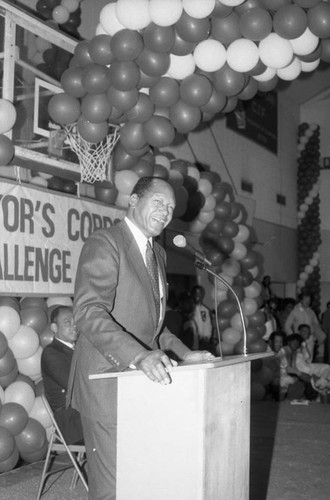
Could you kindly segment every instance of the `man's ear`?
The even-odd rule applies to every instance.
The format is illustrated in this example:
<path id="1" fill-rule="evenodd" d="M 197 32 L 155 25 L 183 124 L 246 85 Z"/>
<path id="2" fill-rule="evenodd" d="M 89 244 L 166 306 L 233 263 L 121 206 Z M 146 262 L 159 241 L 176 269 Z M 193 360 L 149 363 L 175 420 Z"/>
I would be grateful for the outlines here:
<path id="1" fill-rule="evenodd" d="M 56 323 L 51 323 L 50 326 L 51 331 L 55 334 L 57 333 L 58 328 Z"/>
<path id="2" fill-rule="evenodd" d="M 138 195 L 136 194 L 132 194 L 129 199 L 129 206 L 133 208 L 136 206 L 138 199 Z"/>

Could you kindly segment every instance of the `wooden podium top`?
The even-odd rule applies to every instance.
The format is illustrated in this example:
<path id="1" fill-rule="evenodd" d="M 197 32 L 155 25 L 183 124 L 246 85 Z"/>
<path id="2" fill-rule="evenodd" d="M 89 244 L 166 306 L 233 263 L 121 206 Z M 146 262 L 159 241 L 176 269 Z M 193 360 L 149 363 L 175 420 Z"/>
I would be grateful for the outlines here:
<path id="1" fill-rule="evenodd" d="M 256 353 L 244 355 L 237 355 L 222 357 L 215 357 L 212 361 L 208 360 L 196 363 L 181 363 L 177 366 L 173 367 L 173 372 L 177 371 L 181 371 L 219 368 L 223 366 L 233 365 L 241 363 L 250 362 L 254 360 L 272 357 L 275 353 L 268 351 L 263 353 Z M 140 376 L 145 374 L 141 370 L 131 369 L 118 372 L 107 372 L 92 374 L 88 375 L 90 380 L 133 376 Z"/>

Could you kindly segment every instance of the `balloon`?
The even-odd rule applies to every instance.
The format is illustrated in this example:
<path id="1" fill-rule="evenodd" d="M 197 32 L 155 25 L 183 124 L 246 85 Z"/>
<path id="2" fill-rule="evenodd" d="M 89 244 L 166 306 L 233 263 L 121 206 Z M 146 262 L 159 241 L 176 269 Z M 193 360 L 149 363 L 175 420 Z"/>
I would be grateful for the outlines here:
<path id="1" fill-rule="evenodd" d="M 171 54 L 179 56 L 182 56 L 187 55 L 191 53 L 195 47 L 196 44 L 189 42 L 186 41 L 181 38 L 175 30 L 175 38 L 174 43 L 171 49 Z"/>
<path id="2" fill-rule="evenodd" d="M 101 185 L 100 186 L 96 185 L 95 188 L 95 199 L 104 203 L 111 205 L 115 203 L 118 194 L 118 190 L 114 187 L 115 186 L 106 188 Z M 42 336 L 40 336 L 40 341 L 42 341 L 41 337 L 42 337 L 44 342 L 48 340 L 49 339 L 51 335 L 51 330 L 47 336 L 47 329 Z"/>
<path id="3" fill-rule="evenodd" d="M 213 12 L 215 5 L 215 0 L 203 0 L 203 2 L 196 0 L 182 0 L 184 11 L 191 16 L 198 19 L 202 19 L 208 16 Z"/>
<path id="4" fill-rule="evenodd" d="M 241 271 L 239 275 L 235 277 L 235 284 L 236 284 L 243 287 L 248 286 L 252 283 L 253 279 L 253 278 L 252 274 L 248 271 L 244 269 L 241 269 Z"/>
<path id="5" fill-rule="evenodd" d="M 122 112 L 130 110 L 134 106 L 135 106 L 138 100 L 139 94 L 138 90 L 136 88 L 125 91 L 119 90 L 114 87 L 110 87 L 107 92 L 107 96 L 109 103 L 113 106 L 118 110 Z"/>
<path id="6" fill-rule="evenodd" d="M 239 312 L 236 312 L 232 317 L 230 321 L 230 323 L 232 327 L 233 328 L 239 332 L 242 332 L 243 330 L 242 320 L 241 316 Z M 247 324 L 247 320 L 248 319 L 244 318 L 245 322 L 245 324 Z"/>
<path id="7" fill-rule="evenodd" d="M 259 339 L 254 342 L 251 342 L 249 345 L 249 352 L 251 353 L 266 352 L 267 348 L 267 344 L 263 339 Z"/>
<path id="8" fill-rule="evenodd" d="M 229 327 L 223 331 L 221 335 L 223 342 L 227 343 L 228 344 L 235 345 L 241 338 L 241 332 L 234 329 L 235 328 Z"/>
<path id="9" fill-rule="evenodd" d="M 9 164 L 13 157 L 15 152 L 13 143 L 12 142 L 10 138 L 5 135 L 1 134 L 0 137 L 0 166 L 5 166 Z"/>
<path id="10" fill-rule="evenodd" d="M 244 290 L 246 297 L 254 298 L 258 297 L 261 293 L 262 289 L 261 285 L 257 281 L 253 281 L 249 286 L 245 287 L 244 286 Z"/>
<path id="11" fill-rule="evenodd" d="M 307 17 L 305 11 L 300 7 L 296 5 L 285 5 L 276 11 L 274 15 L 273 22 L 274 31 L 283 38 L 288 39 L 296 38 L 303 34 L 303 33 L 307 27 Z"/>
<path id="12" fill-rule="evenodd" d="M 239 23 L 239 16 L 234 10 L 228 15 L 223 17 L 219 16 L 212 16 L 211 21 L 211 33 L 213 38 L 226 46 L 233 42 L 235 40 L 241 37 L 241 33 Z"/>
<path id="13" fill-rule="evenodd" d="M 249 100 L 253 98 L 256 94 L 258 91 L 258 83 L 253 78 L 249 78 L 248 82 L 244 88 L 237 96 L 239 100 Z"/>
<path id="14" fill-rule="evenodd" d="M 21 322 L 20 317 L 18 313 L 14 308 L 7 306 L 0 306 L 0 330 L 8 340 L 14 336 L 17 332 Z"/>
<path id="15" fill-rule="evenodd" d="M 46 327 L 48 323 L 48 317 L 46 311 L 43 309 L 35 307 L 34 308 L 30 308 L 26 308 L 21 311 L 21 318 L 22 324 L 20 328 L 15 336 L 22 331 L 26 332 L 27 335 L 28 330 L 26 328 L 22 328 L 24 324 L 28 328 L 33 329 L 39 335 Z M 25 333 L 21 333 L 24 335 Z"/>
<path id="16" fill-rule="evenodd" d="M 58 5 L 53 9 L 52 14 L 53 19 L 56 23 L 61 24 L 65 23 L 69 20 L 70 14 L 68 10 L 62 5 Z"/>
<path id="17" fill-rule="evenodd" d="M 272 29 L 272 18 L 269 12 L 265 9 L 259 7 L 255 7 L 245 11 L 241 15 L 239 19 L 239 29 L 244 38 L 255 41 L 260 41 L 271 33 Z"/>
<path id="18" fill-rule="evenodd" d="M 34 419 L 40 422 L 44 428 L 46 428 L 52 425 L 52 421 L 46 408 L 43 401 L 41 396 L 37 396 L 35 399 L 32 409 L 29 414 L 29 417 Z"/>
<path id="19" fill-rule="evenodd" d="M 102 93 L 100 94 L 89 94 L 83 97 L 81 103 L 81 111 L 83 116 L 85 120 L 95 123 L 100 123 L 106 121 L 109 117 L 112 107 L 106 93 Z"/>
<path id="20" fill-rule="evenodd" d="M 165 53 L 156 52 L 145 47 L 136 60 L 136 62 L 141 70 L 147 75 L 154 76 L 160 76 L 166 73 L 169 68 L 170 64 L 170 58 L 169 54 Z"/>
<path id="21" fill-rule="evenodd" d="M 46 433 L 44 428 L 39 421 L 32 418 L 29 418 L 26 426 L 21 433 L 16 436 L 16 443 L 20 453 L 28 453 L 36 451 L 41 449 L 44 445 L 47 440 Z"/>
<path id="22" fill-rule="evenodd" d="M 0 427 L 0 463 L 5 460 L 12 455 L 16 446 L 15 439 L 13 435 L 8 429 L 4 427 Z"/>
<path id="23" fill-rule="evenodd" d="M 210 30 L 210 22 L 207 17 L 199 19 L 195 17 L 188 14 L 184 11 L 181 16 L 179 20 L 175 25 L 175 30 L 184 41 L 190 42 L 197 43 L 207 38 L 209 34 Z"/>
<path id="24" fill-rule="evenodd" d="M 201 42 L 197 45 L 194 51 L 193 55 L 194 61 L 197 67 L 204 71 L 209 72 L 213 72 L 218 70 L 223 67 L 226 61 L 226 50 L 223 44 L 219 41 L 211 39 L 209 39 Z"/>
<path id="25" fill-rule="evenodd" d="M 101 65 L 108 65 L 112 63 L 114 59 L 114 55 L 111 49 L 111 43 L 112 37 L 106 34 L 99 34 L 90 41 L 89 50 L 90 55 L 92 62 Z"/>
<path id="26" fill-rule="evenodd" d="M 4 356 L 8 349 L 8 343 L 7 339 L 0 330 L 0 359 Z"/>
<path id="27" fill-rule="evenodd" d="M 96 143 L 100 142 L 105 138 L 108 133 L 109 126 L 106 121 L 99 123 L 94 123 L 87 120 L 82 116 L 80 116 L 77 123 L 77 130 L 83 139 L 88 142 L 92 143 Z"/>
<path id="28" fill-rule="evenodd" d="M 16 361 L 12 351 L 9 347 L 4 354 L 0 359 L 0 377 L 2 377 L 6 376 L 12 372 L 15 369 L 16 365 Z"/>
<path id="29" fill-rule="evenodd" d="M 245 258 L 241 260 L 241 264 L 245 269 L 249 269 L 254 267 L 257 263 L 258 261 L 258 254 L 255 252 L 251 250 L 249 250 Z"/>
<path id="30" fill-rule="evenodd" d="M 127 122 L 121 129 L 120 138 L 121 143 L 125 150 L 132 150 L 142 148 L 147 144 L 145 133 L 144 125 L 140 123 Z"/>
<path id="31" fill-rule="evenodd" d="M 219 317 L 230 318 L 237 312 L 238 308 L 237 304 L 229 300 L 225 300 L 219 304 L 217 309 Z"/>
<path id="32" fill-rule="evenodd" d="M 240 271 L 240 266 L 238 262 L 234 259 L 230 258 L 228 258 L 223 262 L 222 267 L 222 271 L 229 276 L 234 277 L 238 275 Z"/>
<path id="33" fill-rule="evenodd" d="M 256 65 L 259 59 L 259 53 L 257 45 L 253 41 L 240 38 L 236 40 L 231 43 L 227 49 L 227 64 L 234 70 L 240 72 L 246 72 L 252 70 Z"/>
<path id="34" fill-rule="evenodd" d="M 212 92 L 211 96 L 208 102 L 204 105 L 200 107 L 201 111 L 204 113 L 218 113 L 223 110 L 227 102 L 227 97 L 222 93 L 217 92 L 214 88 Z"/>
<path id="35" fill-rule="evenodd" d="M 170 115 L 169 113 L 170 120 L 179 133 L 185 134 L 195 129 L 199 125 L 201 118 L 201 113 L 199 109 L 189 105 L 184 102 L 183 100 L 179 99 L 179 101 L 170 108 Z"/>
<path id="36" fill-rule="evenodd" d="M 35 386 L 34 382 L 31 378 L 26 375 L 24 375 L 20 373 L 18 373 L 14 381 L 22 381 L 26 383 L 33 389 L 33 390 L 35 394 Z"/>
<path id="37" fill-rule="evenodd" d="M 119 192 L 115 202 L 115 205 L 120 207 L 123 208 L 127 208 L 129 205 L 130 196 L 131 195 L 120 192 Z"/>
<path id="38" fill-rule="evenodd" d="M 158 106 L 170 107 L 175 104 L 178 100 L 180 95 L 180 90 L 179 83 L 171 78 L 167 77 L 161 77 L 157 83 L 150 89 L 149 97 L 154 104 Z"/>
<path id="39" fill-rule="evenodd" d="M 21 432 L 25 427 L 28 421 L 29 416 L 27 412 L 23 406 L 17 403 L 10 402 L 12 403 L 7 403 L 2 406 L 0 412 L 0 427 L 6 428 L 11 434 L 15 436 Z"/>
<path id="40" fill-rule="evenodd" d="M 136 59 L 143 50 L 144 45 L 142 37 L 138 32 L 127 29 L 125 29 L 117 32 L 112 38 L 110 44 L 111 52 L 115 58 L 121 61 L 132 61 Z"/>
<path id="41" fill-rule="evenodd" d="M 277 33 L 270 33 L 267 37 L 260 41 L 259 46 L 259 55 L 261 60 L 267 67 L 276 69 L 285 67 L 291 62 L 293 55 L 293 48 L 291 42 L 280 37 Z"/>
<path id="42" fill-rule="evenodd" d="M 165 166 L 158 164 L 156 164 L 155 163 L 153 176 L 161 178 L 165 180 L 168 180 L 169 176 L 169 173 Z"/>
<path id="43" fill-rule="evenodd" d="M 249 326 L 254 327 L 258 327 L 265 324 L 266 318 L 264 311 L 258 310 L 256 312 L 250 315 L 249 316 L 248 321 L 249 319 Z"/>
<path id="44" fill-rule="evenodd" d="M 35 330 L 29 327 L 22 324 L 17 332 L 14 337 L 9 340 L 9 346 L 17 360 L 20 359 L 24 359 L 34 355 L 39 347 L 39 339 L 38 335 Z M 48 320 L 46 313 L 44 313 L 46 318 L 46 325 Z"/>
<path id="45" fill-rule="evenodd" d="M 36 297 L 32 297 L 26 296 L 21 298 L 20 303 L 20 307 L 21 311 L 28 309 L 37 308 L 47 311 L 47 303 L 44 298 Z"/>
<path id="46" fill-rule="evenodd" d="M 245 85 L 245 76 L 241 73 L 234 70 L 226 63 L 222 68 L 217 71 L 213 72 L 213 78 L 214 86 L 217 91 L 226 95 L 227 96 L 234 96 L 238 94 L 242 91 Z"/>
<path id="47" fill-rule="evenodd" d="M 119 140 L 113 151 L 112 160 L 113 166 L 116 171 L 129 169 L 137 162 L 137 158 L 126 152 L 122 144 Z"/>
<path id="48" fill-rule="evenodd" d="M 33 390 L 29 384 L 23 381 L 16 381 L 11 384 L 5 389 L 5 403 L 11 403 L 11 402 L 19 404 L 29 413 L 33 406 L 35 398 L 35 394 Z"/>
<path id="49" fill-rule="evenodd" d="M 281 79 L 287 81 L 291 81 L 297 78 L 301 72 L 302 70 L 302 66 L 300 61 L 298 57 L 294 57 L 291 63 L 284 68 L 278 69 L 277 72 L 277 76 Z"/>
<path id="50" fill-rule="evenodd" d="M 181 80 L 190 75 L 194 72 L 195 68 L 195 62 L 193 54 L 189 54 L 181 56 L 173 55 L 175 54 L 170 54 L 170 63 L 169 67 L 167 71 L 167 75 L 177 80 Z"/>
<path id="51" fill-rule="evenodd" d="M 247 247 L 243 244 L 238 242 L 234 242 L 234 247 L 230 255 L 233 258 L 239 261 L 245 258 L 247 254 Z"/>
<path id="52" fill-rule="evenodd" d="M 109 77 L 112 85 L 119 90 L 123 91 L 127 91 L 137 87 L 140 79 L 140 74 L 139 69 L 135 61 L 121 61 L 115 60 L 111 65 L 109 71 Z"/>
<path id="53" fill-rule="evenodd" d="M 170 52 L 175 40 L 175 32 L 173 27 L 169 26 L 159 26 L 151 22 L 143 31 L 143 39 L 145 47 L 152 50 L 156 52 Z"/>
<path id="54" fill-rule="evenodd" d="M 17 115 L 16 110 L 14 106 L 9 100 L 5 99 L 0 99 L 0 134 L 4 134 L 12 129 L 16 121 Z"/>
<path id="55" fill-rule="evenodd" d="M 303 34 L 296 38 L 290 40 L 289 42 L 291 45 L 295 54 L 299 56 L 302 55 L 306 55 L 312 53 L 317 47 L 319 42 L 319 38 L 311 32 L 309 28 L 307 27 Z"/>
<path id="56" fill-rule="evenodd" d="M 42 447 L 39 449 L 33 451 L 27 452 L 29 451 L 24 451 L 20 452 L 21 459 L 28 463 L 32 463 L 37 462 L 45 458 L 47 452 L 48 446 L 47 438 Z"/>
<path id="57" fill-rule="evenodd" d="M 330 37 L 330 5 L 324 2 L 320 2 L 315 6 L 307 10 L 307 14 L 308 26 L 312 33 L 321 39 L 325 39 Z"/>
<path id="58" fill-rule="evenodd" d="M 117 32 L 125 28 L 120 22 L 116 14 L 116 4 L 109 3 L 103 7 L 100 13 L 99 21 L 101 26 L 106 33 L 112 36 Z"/>
<path id="59" fill-rule="evenodd" d="M 49 101 L 48 106 L 48 112 L 50 116 L 53 121 L 62 125 L 65 125 L 73 123 L 77 121 L 80 115 L 80 103 L 78 99 L 66 93 L 60 93 L 52 96 Z"/>
<path id="60" fill-rule="evenodd" d="M 238 227 L 238 231 L 237 235 L 233 237 L 233 240 L 236 242 L 243 243 L 247 241 L 250 235 L 250 233 L 249 229 L 245 226 L 241 224 L 239 224 Z"/>
<path id="61" fill-rule="evenodd" d="M 151 119 L 154 113 L 155 108 L 149 96 L 141 92 L 138 94 L 138 99 L 136 103 L 126 114 L 128 120 L 133 122 L 144 123 Z"/>
<path id="62" fill-rule="evenodd" d="M 119 21 L 123 26 L 132 30 L 139 30 L 145 28 L 152 21 L 149 9 L 149 4 L 148 0 L 136 0 L 133 2 L 130 0 L 117 0 L 116 7 L 116 14 Z"/>
<path id="63" fill-rule="evenodd" d="M 139 176 L 134 172 L 129 170 L 122 170 L 120 171 L 115 173 L 114 181 L 115 185 L 119 192 L 129 195 L 131 194 L 133 188 L 138 180 L 139 180 Z"/>
<path id="64" fill-rule="evenodd" d="M 212 87 L 211 83 L 208 78 L 201 75 L 196 74 L 192 74 L 181 81 L 180 86 L 180 96 L 183 101 L 189 105 L 197 107 L 201 107 L 207 103 L 211 97 L 212 93 Z"/>
<path id="65" fill-rule="evenodd" d="M 211 194 L 207 196 L 206 197 L 202 190 L 201 192 L 204 194 L 205 200 L 203 207 L 202 205 L 202 210 L 204 213 L 208 213 L 213 214 L 209 221 L 210 222 L 212 221 L 215 215 L 215 214 L 214 210 L 216 205 L 216 201 L 213 195 Z"/>
<path id="66" fill-rule="evenodd" d="M 23 359 L 18 359 L 17 362 L 20 373 L 27 375 L 35 381 L 40 377 L 41 373 L 41 357 L 42 349 L 40 345 L 36 352 L 31 356 L 27 358 Z"/>
<path id="67" fill-rule="evenodd" d="M 14 297 L 9 297 L 3 296 L 1 297 L 0 298 L 0 306 L 8 306 L 14 309 L 15 309 L 18 313 L 20 309 L 18 300 Z"/>
<path id="68" fill-rule="evenodd" d="M 149 5 L 149 9 L 150 17 L 152 22 L 159 26 L 171 26 L 175 24 L 180 18 L 183 12 L 183 8 L 181 0 L 172 0 L 170 5 L 162 0 L 150 0 Z"/>
<path id="69" fill-rule="evenodd" d="M 132 171 L 136 173 L 140 178 L 143 177 L 151 176 L 153 175 L 154 167 L 148 162 L 140 158 L 137 162 L 132 168 Z"/>

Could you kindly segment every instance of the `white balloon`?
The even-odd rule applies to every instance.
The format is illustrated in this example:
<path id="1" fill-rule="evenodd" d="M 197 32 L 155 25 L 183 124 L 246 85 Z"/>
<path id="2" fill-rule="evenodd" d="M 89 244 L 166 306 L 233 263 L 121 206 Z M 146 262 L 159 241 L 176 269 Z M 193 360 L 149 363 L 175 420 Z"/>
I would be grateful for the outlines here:
<path id="1" fill-rule="evenodd" d="M 252 70 L 257 64 L 259 60 L 259 52 L 258 47 L 255 42 L 244 38 L 233 41 L 228 47 L 227 50 L 227 62 L 230 67 L 234 70 L 240 72 L 246 72 Z"/>
<path id="2" fill-rule="evenodd" d="M 204 1 L 196 0 L 182 0 L 183 8 L 188 15 L 197 19 L 202 19 L 208 16 L 213 12 L 215 5 L 215 0 L 202 0 Z"/>
<path id="3" fill-rule="evenodd" d="M 11 130 L 15 123 L 17 115 L 16 110 L 13 104 L 9 100 L 5 99 L 0 99 L 0 134 L 3 134 Z M 40 53 L 36 53 L 35 55 L 38 56 L 40 55 L 42 57 Z"/>
<path id="4" fill-rule="evenodd" d="M 266 82 L 272 79 L 276 74 L 276 69 L 274 68 L 267 67 L 267 68 L 264 72 L 259 75 L 256 75 L 252 77 L 257 81 L 264 82 Z"/>
<path id="5" fill-rule="evenodd" d="M 63 6 L 71 13 L 75 12 L 79 7 L 80 0 L 61 0 L 61 5 Z"/>
<path id="6" fill-rule="evenodd" d="M 277 70 L 277 76 L 283 80 L 287 81 L 291 81 L 297 78 L 301 72 L 301 63 L 298 57 L 294 57 L 293 61 L 287 66 L 283 68 Z"/>
<path id="7" fill-rule="evenodd" d="M 200 177 L 200 173 L 196 166 L 189 165 L 187 170 L 188 176 L 194 178 L 199 184 Z"/>
<path id="8" fill-rule="evenodd" d="M 149 5 L 149 10 L 151 21 L 157 25 L 164 27 L 171 26 L 177 22 L 180 18 L 183 12 L 183 8 L 181 0 L 150 0 Z"/>
<path id="9" fill-rule="evenodd" d="M 319 38 L 310 31 L 309 28 L 306 28 L 305 32 L 300 36 L 294 39 L 290 39 L 289 41 L 293 49 L 293 52 L 297 55 L 308 55 L 312 53 L 317 47 L 319 42 Z"/>
<path id="10" fill-rule="evenodd" d="M 246 0 L 222 0 L 219 2 L 225 5 L 234 7 L 242 4 Z"/>
<path id="11" fill-rule="evenodd" d="M 99 22 L 105 33 L 112 36 L 116 33 L 125 28 L 119 21 L 116 14 L 116 4 L 108 4 L 103 7 L 100 13 Z"/>
<path id="12" fill-rule="evenodd" d="M 30 183 L 36 185 L 43 186 L 41 187 L 46 187 L 48 186 L 48 182 L 47 179 L 46 179 L 41 176 L 34 176 L 36 177 L 31 177 Z"/>
<path id="13" fill-rule="evenodd" d="M 105 31 L 101 24 L 102 23 L 98 23 L 98 24 L 95 31 L 95 36 L 99 35 L 104 34 L 108 35 L 109 33 Z"/>
<path id="14" fill-rule="evenodd" d="M 12 338 L 17 332 L 21 324 L 21 319 L 19 313 L 13 308 L 9 306 L 0 306 L 0 330 L 8 340 Z"/>
<path id="15" fill-rule="evenodd" d="M 284 39 L 275 33 L 271 33 L 266 37 L 260 41 L 259 46 L 259 53 L 261 61 L 268 67 L 278 69 L 287 66 L 291 61 L 293 57 L 293 48 L 289 40 Z"/>
<path id="16" fill-rule="evenodd" d="M 31 356 L 27 358 L 23 359 L 17 359 L 17 363 L 19 372 L 30 377 L 35 381 L 39 379 L 41 375 L 41 356 L 43 348 L 39 346 L 36 352 Z"/>
<path id="17" fill-rule="evenodd" d="M 301 70 L 304 72 L 311 72 L 315 70 L 318 67 L 320 63 L 320 59 L 318 59 L 316 60 L 311 62 L 301 61 Z"/>
<path id="18" fill-rule="evenodd" d="M 151 20 L 149 9 L 149 4 L 148 0 L 117 0 L 116 7 L 116 14 L 119 21 L 122 25 L 129 29 L 134 30 L 139 30 L 144 28 L 150 24 Z"/>
<path id="19" fill-rule="evenodd" d="M 37 396 L 35 399 L 33 406 L 29 414 L 29 418 L 33 418 L 41 423 L 44 428 L 45 428 L 49 427 L 52 423 L 52 421 L 46 408 L 44 404 L 41 396 Z"/>
<path id="20" fill-rule="evenodd" d="M 213 72 L 218 70 L 223 67 L 226 61 L 226 50 L 224 46 L 221 42 L 212 39 L 208 39 L 201 42 L 197 45 L 195 49 L 193 54 L 196 65 L 203 71 Z"/>
<path id="21" fill-rule="evenodd" d="M 188 54 L 183 56 L 178 56 L 170 53 L 170 65 L 166 75 L 167 75 L 175 79 L 181 80 L 189 76 L 194 72 L 195 68 L 195 62 L 194 58 L 192 54 Z"/>
<path id="22" fill-rule="evenodd" d="M 8 344 L 12 351 L 16 359 L 24 359 L 34 355 L 39 347 L 39 337 L 35 330 L 28 326 L 22 324 L 14 336 L 8 340 Z"/>
<path id="23" fill-rule="evenodd" d="M 201 178 L 199 182 L 199 186 L 198 187 L 199 191 L 203 194 L 205 198 L 209 196 L 212 193 L 213 187 L 211 183 L 208 179 L 202 178 Z"/>

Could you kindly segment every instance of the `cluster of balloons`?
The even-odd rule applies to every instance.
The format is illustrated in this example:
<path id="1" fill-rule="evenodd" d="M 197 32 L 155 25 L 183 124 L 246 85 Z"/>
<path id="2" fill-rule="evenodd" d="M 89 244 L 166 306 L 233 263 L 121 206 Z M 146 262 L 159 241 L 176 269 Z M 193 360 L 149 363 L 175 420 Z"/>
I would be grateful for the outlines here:
<path id="1" fill-rule="evenodd" d="M 233 110 L 239 101 L 253 98 L 258 91 L 268 91 L 275 88 L 279 78 L 289 80 L 296 78 L 300 72 L 315 69 L 321 59 L 330 63 L 330 4 L 316 0 L 275 0 L 207 0 L 203 1 L 175 0 L 168 2 L 161 0 L 120 0 L 102 7 L 95 38 L 78 42 L 69 68 L 62 75 L 61 82 L 64 92 L 55 96 L 50 100 L 48 111 L 53 121 L 62 125 L 77 123 L 78 132 L 87 142 L 98 143 L 108 134 L 109 123 L 121 125 L 121 144 L 126 152 L 136 157 L 142 157 L 150 147 L 161 148 L 172 143 L 177 133 L 185 134 L 195 129 L 201 122 L 210 120 L 220 113 L 227 113 Z"/>
<path id="2" fill-rule="evenodd" d="M 36 11 L 43 19 L 52 21 L 59 25 L 62 31 L 76 38 L 80 38 L 78 28 L 81 23 L 81 10 L 80 6 L 81 0 L 38 0 L 36 7 Z"/>
<path id="3" fill-rule="evenodd" d="M 298 251 L 299 273 L 297 284 L 298 293 L 305 287 L 314 295 L 316 309 L 320 311 L 321 303 L 319 253 L 319 247 L 321 243 L 320 214 L 319 180 L 320 172 L 320 127 L 315 124 L 302 123 L 299 127 L 298 136 L 298 171 L 297 176 L 298 214 Z"/>
<path id="4" fill-rule="evenodd" d="M 0 99 L 0 166 L 5 166 L 9 164 L 13 157 L 15 152 L 13 143 L 11 139 L 5 134 L 11 130 L 16 122 L 17 114 L 16 110 L 13 104 L 9 100 L 5 99 Z"/>
<path id="5" fill-rule="evenodd" d="M 59 304 L 72 305 L 72 299 L 55 297 L 47 299 L 32 297 L 24 297 L 19 300 L 13 297 L 1 297 L 0 302 L 0 473 L 11 470 L 18 464 L 20 460 L 29 463 L 42 459 L 46 454 L 51 421 L 42 400 L 43 386 L 40 367 L 40 361 L 42 349 L 53 340 L 53 333 L 50 328 L 49 318 L 51 310 Z"/>

